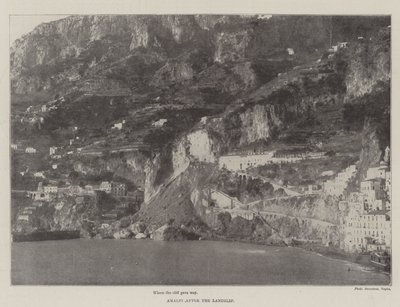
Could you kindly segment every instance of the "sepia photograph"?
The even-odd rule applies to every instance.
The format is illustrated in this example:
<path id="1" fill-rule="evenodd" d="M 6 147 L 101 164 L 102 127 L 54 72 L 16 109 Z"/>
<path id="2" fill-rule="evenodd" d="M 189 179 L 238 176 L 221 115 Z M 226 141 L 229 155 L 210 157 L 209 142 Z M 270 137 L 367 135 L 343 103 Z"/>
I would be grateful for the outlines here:
<path id="1" fill-rule="evenodd" d="M 392 286 L 391 99 L 391 15 L 200 14 L 98 14 L 92 15 L 9 15 L 10 142 L 10 175 L 10 196 L 11 285 L 66 285 L 149 286 L 153 285 L 196 286 L 289 286 Z"/>

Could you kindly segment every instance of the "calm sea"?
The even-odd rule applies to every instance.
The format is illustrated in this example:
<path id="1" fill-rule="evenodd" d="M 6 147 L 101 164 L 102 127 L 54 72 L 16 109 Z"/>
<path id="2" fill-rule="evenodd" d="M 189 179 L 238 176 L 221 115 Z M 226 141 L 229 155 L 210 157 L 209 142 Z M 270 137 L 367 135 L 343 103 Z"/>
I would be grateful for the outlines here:
<path id="1" fill-rule="evenodd" d="M 74 240 L 12 243 L 12 262 L 11 266 L 12 284 L 17 285 L 153 285 L 214 285 L 218 284 L 233 285 L 291 285 L 295 284 L 312 285 L 389 285 L 391 276 L 350 262 L 330 258 L 296 248 L 264 246 L 233 242 L 194 241 L 174 242 L 159 242 L 147 240 L 91 240 L 79 239 Z"/>

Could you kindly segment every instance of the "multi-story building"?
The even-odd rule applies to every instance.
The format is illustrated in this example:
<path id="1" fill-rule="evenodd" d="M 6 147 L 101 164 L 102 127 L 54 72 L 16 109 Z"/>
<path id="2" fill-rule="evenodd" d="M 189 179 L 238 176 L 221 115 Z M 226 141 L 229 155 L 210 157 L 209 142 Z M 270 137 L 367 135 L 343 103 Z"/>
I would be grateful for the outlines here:
<path id="1" fill-rule="evenodd" d="M 35 148 L 31 147 L 26 147 L 25 152 L 25 153 L 29 153 L 34 154 L 32 153 L 37 153 L 37 150 Z"/>
<path id="2" fill-rule="evenodd" d="M 144 200 L 144 191 L 140 189 L 138 189 L 132 192 L 128 192 L 128 196 L 132 198 L 133 198 L 136 203 L 141 204 Z"/>
<path id="3" fill-rule="evenodd" d="M 369 168 L 367 172 L 366 180 L 362 181 L 360 185 L 360 192 L 350 194 L 346 202 L 349 208 L 348 213 L 344 220 L 343 228 L 344 236 L 343 246 L 346 251 L 353 252 L 369 252 L 377 250 L 387 250 L 390 254 L 391 246 L 391 210 L 390 201 L 387 200 L 387 195 L 391 188 L 390 173 L 386 164 L 382 163 L 379 167 Z M 344 204 L 339 203 L 339 208 L 344 206 Z"/>
<path id="4" fill-rule="evenodd" d="M 369 179 L 361 182 L 360 188 L 363 195 L 363 200 L 366 211 L 379 210 L 385 210 L 385 197 L 386 193 L 384 189 L 385 187 L 385 180 L 381 178 L 376 178 L 372 179 Z"/>
<path id="5" fill-rule="evenodd" d="M 219 159 L 219 167 L 234 171 L 244 170 L 248 168 L 271 163 L 274 153 L 273 151 L 261 154 L 245 155 L 231 155 L 221 156 Z"/>
<path id="6" fill-rule="evenodd" d="M 33 191 L 32 193 L 31 191 L 31 196 L 32 200 L 37 201 L 48 201 L 50 200 L 50 196 L 49 193 L 45 193 L 44 191 Z"/>
<path id="7" fill-rule="evenodd" d="M 112 182 L 111 185 L 111 193 L 116 196 L 125 196 L 126 194 L 126 185 L 124 183 Z"/>
<path id="8" fill-rule="evenodd" d="M 322 186 L 318 184 L 311 184 L 309 185 L 308 185 L 304 191 L 305 194 L 313 194 L 320 193 L 322 188 Z"/>
<path id="9" fill-rule="evenodd" d="M 100 185 L 99 190 L 103 191 L 107 193 L 111 193 L 112 185 L 111 183 L 107 181 L 103 181 Z"/>
<path id="10" fill-rule="evenodd" d="M 43 189 L 45 193 L 57 193 L 58 191 L 58 187 L 56 186 L 47 185 L 49 186 L 44 186 Z"/>
<path id="11" fill-rule="evenodd" d="M 367 174 L 366 179 L 372 179 L 379 178 L 386 179 L 386 174 L 389 170 L 389 169 L 385 162 L 382 161 L 380 165 L 381 166 L 370 168 L 367 170 Z"/>
<path id="12" fill-rule="evenodd" d="M 57 148 L 56 146 L 51 146 L 53 147 L 49 147 L 49 153 L 51 156 L 56 154 Z"/>
<path id="13" fill-rule="evenodd" d="M 356 252 L 367 251 L 367 244 L 374 244 L 379 245 L 384 249 L 390 251 L 391 245 L 391 224 L 390 211 L 382 210 L 378 211 L 372 211 L 368 213 L 359 213 L 353 212 L 348 215 L 345 220 L 344 231 L 345 236 L 344 243 L 344 249 L 349 252 Z"/>
<path id="14" fill-rule="evenodd" d="M 219 159 L 219 168 L 226 168 L 230 170 L 237 171 L 244 170 L 250 167 L 254 167 L 262 165 L 271 164 L 279 164 L 294 163 L 302 160 L 311 159 L 318 159 L 324 157 L 325 153 L 321 152 L 310 152 L 288 153 L 278 153 L 275 151 L 271 151 L 267 152 L 250 154 L 236 154 L 221 156 Z"/>

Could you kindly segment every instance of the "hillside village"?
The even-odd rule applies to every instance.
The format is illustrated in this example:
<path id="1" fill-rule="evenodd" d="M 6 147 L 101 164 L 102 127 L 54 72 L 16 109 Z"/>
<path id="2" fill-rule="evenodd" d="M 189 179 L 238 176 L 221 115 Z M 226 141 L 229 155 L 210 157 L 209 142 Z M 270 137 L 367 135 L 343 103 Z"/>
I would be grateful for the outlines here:
<path id="1" fill-rule="evenodd" d="M 351 165 L 336 174 L 330 170 L 325 170 L 322 175 L 328 175 L 328 179 L 303 186 L 289 186 L 263 178 L 265 182 L 272 183 L 275 189 L 281 189 L 284 193 L 274 199 L 303 197 L 309 195 L 320 195 L 336 197 L 339 209 L 343 212 L 340 225 L 343 238 L 340 243 L 342 249 L 348 252 L 358 252 L 385 251 L 391 254 L 391 193 L 390 150 L 386 147 L 385 158 L 379 166 L 368 168 L 366 176 L 360 183 L 356 191 L 348 191 L 349 185 L 356 175 L 358 170 L 357 165 Z M 45 203 L 53 202 L 56 210 L 62 210 L 62 201 L 57 203 L 65 195 L 81 198 L 85 196 L 93 197 L 98 193 L 106 193 L 115 198 L 118 202 L 114 209 L 102 213 L 99 220 L 99 228 L 109 228 L 111 224 L 127 214 L 137 212 L 144 201 L 144 192 L 141 187 L 133 191 L 128 191 L 124 183 L 113 181 L 103 181 L 96 184 L 87 184 L 73 185 L 68 179 L 65 184 L 60 186 L 55 179 L 50 179 L 45 186 L 41 180 L 34 191 L 25 191 L 25 196 L 31 200 L 25 207 L 20 208 L 16 218 L 17 224 L 29 223 L 37 207 L 41 207 Z M 264 165 L 272 164 L 276 165 L 298 163 L 305 160 L 318 160 L 329 159 L 325 152 L 311 152 L 279 153 L 275 151 L 258 153 L 231 154 L 218 157 L 210 156 L 207 150 L 210 146 L 208 139 L 200 132 L 195 132 L 190 139 L 193 144 L 191 151 L 198 161 L 216 164 L 221 169 L 235 173 L 243 179 L 254 178 L 247 170 Z M 264 200 L 257 201 L 245 204 L 221 191 L 215 190 L 208 190 L 209 197 L 206 205 L 210 210 L 211 215 L 228 211 L 233 218 L 238 216 L 248 220 L 252 220 L 259 216 L 270 222 L 279 217 L 286 216 L 276 212 L 260 209 Z M 69 155 L 86 155 L 81 151 L 67 152 L 61 155 L 59 148 L 53 146 L 48 149 L 51 160 L 51 168 L 57 169 L 57 161 Z M 47 180 L 43 171 L 32 174 L 35 178 Z M 37 154 L 31 147 L 27 147 L 24 154 Z M 120 238 L 124 236 L 117 232 L 114 237 Z M 11 145 L 13 150 L 18 151 L 18 146 Z M 147 237 L 141 233 L 140 238 Z"/>
<path id="2" fill-rule="evenodd" d="M 208 44 L 178 56 L 170 50 L 160 52 L 162 41 L 151 47 L 141 46 L 122 60 L 113 58 L 113 51 L 93 59 L 93 66 L 79 65 L 50 81 L 57 84 L 56 90 L 41 98 L 25 101 L 20 96 L 29 80 L 15 83 L 15 108 L 11 113 L 12 129 L 11 155 L 12 163 L 12 226 L 15 233 L 29 233 L 37 231 L 79 230 L 82 237 L 95 238 L 172 240 L 177 239 L 235 239 L 267 244 L 308 246 L 314 244 L 350 255 L 384 255 L 375 260 L 385 262 L 391 254 L 391 178 L 390 141 L 384 128 L 390 115 L 390 103 L 385 100 L 390 81 L 386 68 L 387 44 L 390 28 L 385 25 L 348 37 L 338 34 L 337 42 L 326 44 L 326 33 L 321 34 L 321 45 L 303 49 L 287 43 L 270 50 L 265 57 L 242 50 L 247 32 L 234 35 L 237 30 L 222 22 L 215 38 L 218 44 L 212 54 L 212 60 L 207 58 Z M 369 71 L 372 81 L 364 82 L 363 68 L 372 51 L 380 56 L 375 73 Z M 248 25 L 259 31 L 259 21 Z M 357 53 L 360 58 L 352 59 L 352 53 Z"/>

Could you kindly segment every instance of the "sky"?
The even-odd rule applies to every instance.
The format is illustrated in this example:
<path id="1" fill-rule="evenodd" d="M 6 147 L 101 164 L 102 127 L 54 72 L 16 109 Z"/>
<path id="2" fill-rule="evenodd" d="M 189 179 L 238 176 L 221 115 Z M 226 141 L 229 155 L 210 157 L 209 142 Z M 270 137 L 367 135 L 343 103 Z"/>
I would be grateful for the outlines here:
<path id="1" fill-rule="evenodd" d="M 65 17 L 68 15 L 10 15 L 10 43 L 14 42 L 17 39 L 33 30 L 36 26 L 44 22 L 48 22 L 60 19 Z"/>

